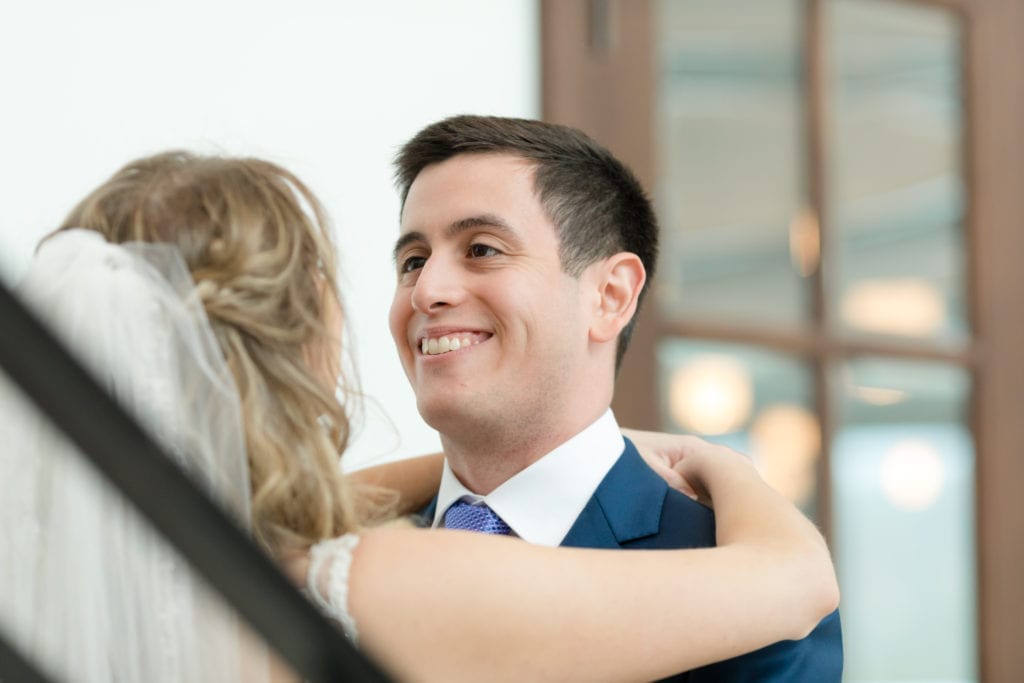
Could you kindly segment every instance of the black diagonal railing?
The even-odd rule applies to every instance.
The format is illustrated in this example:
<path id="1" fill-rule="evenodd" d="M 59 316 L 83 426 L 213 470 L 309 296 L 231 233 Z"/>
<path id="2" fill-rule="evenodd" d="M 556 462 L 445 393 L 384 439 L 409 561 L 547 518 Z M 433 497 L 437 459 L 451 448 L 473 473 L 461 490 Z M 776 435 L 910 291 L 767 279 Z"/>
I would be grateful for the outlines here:
<path id="1" fill-rule="evenodd" d="M 0 683 L 50 683 L 50 679 L 46 677 L 18 651 L 3 638 L 0 633 Z"/>
<path id="2" fill-rule="evenodd" d="M 387 681 L 379 669 L 367 660 L 296 590 L 262 551 L 196 486 L 1 282 L 0 287 L 0 367 L 76 446 L 226 600 L 298 674 L 309 681 Z M 11 667 L 24 662 L 12 652 Z"/>

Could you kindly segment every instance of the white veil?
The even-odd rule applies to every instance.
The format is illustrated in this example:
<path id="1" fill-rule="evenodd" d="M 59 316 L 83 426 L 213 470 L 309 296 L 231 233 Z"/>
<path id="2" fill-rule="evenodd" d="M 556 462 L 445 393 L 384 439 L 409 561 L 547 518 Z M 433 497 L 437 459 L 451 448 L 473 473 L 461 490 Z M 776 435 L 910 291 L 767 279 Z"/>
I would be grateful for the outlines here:
<path id="1" fill-rule="evenodd" d="M 245 627 L 174 551 L 0 372 L 0 630 L 47 673 L 59 679 L 81 681 L 257 681 L 267 676 L 267 656 Z M 56 234 L 41 246 L 19 290 L 21 297 L 177 461 L 243 525 L 248 526 L 250 487 L 237 391 L 211 331 L 195 287 L 179 253 L 172 246 L 146 244 L 110 245 L 95 231 L 73 230 Z"/>

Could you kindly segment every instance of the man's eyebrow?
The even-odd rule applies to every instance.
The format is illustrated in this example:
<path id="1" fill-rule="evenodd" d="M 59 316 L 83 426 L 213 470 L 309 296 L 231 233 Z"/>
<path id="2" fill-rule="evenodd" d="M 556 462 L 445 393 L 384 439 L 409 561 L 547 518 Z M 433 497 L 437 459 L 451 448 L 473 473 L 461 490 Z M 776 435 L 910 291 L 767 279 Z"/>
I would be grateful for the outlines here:
<path id="1" fill-rule="evenodd" d="M 488 227 L 495 228 L 500 232 L 505 234 L 514 236 L 515 231 L 512 228 L 505 220 L 498 216 L 493 214 L 487 213 L 468 217 L 455 222 L 446 231 L 446 236 L 452 237 L 464 231 L 479 227 Z"/>
<path id="2" fill-rule="evenodd" d="M 449 238 L 454 237 L 465 231 L 480 227 L 489 227 L 502 234 L 511 241 L 520 242 L 520 238 L 514 229 L 502 218 L 494 214 L 486 213 L 463 218 L 449 225 L 445 231 L 445 236 Z M 393 250 L 393 260 L 397 261 L 398 256 L 403 249 L 411 243 L 418 242 L 427 242 L 426 236 L 421 231 L 412 231 L 399 237 Z"/>
<path id="3" fill-rule="evenodd" d="M 426 238 L 423 233 L 416 231 L 412 231 L 399 237 L 393 249 L 392 260 L 397 261 L 399 253 L 409 244 L 415 242 L 426 242 Z"/>

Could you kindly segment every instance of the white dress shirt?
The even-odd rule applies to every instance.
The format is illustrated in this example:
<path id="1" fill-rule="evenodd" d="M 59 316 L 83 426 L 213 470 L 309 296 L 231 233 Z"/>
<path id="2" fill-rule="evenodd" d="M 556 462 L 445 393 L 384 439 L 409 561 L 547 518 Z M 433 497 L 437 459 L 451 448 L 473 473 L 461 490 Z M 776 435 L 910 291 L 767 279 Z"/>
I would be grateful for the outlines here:
<path id="1" fill-rule="evenodd" d="M 516 535 L 531 543 L 553 547 L 560 545 L 600 483 L 624 450 L 625 443 L 610 407 L 598 420 L 502 484 L 485 497 L 468 490 L 456 477 L 446 460 L 444 464 L 433 527 L 442 527 L 444 514 L 450 505 L 461 499 L 474 504 L 486 504 L 505 521 Z"/>

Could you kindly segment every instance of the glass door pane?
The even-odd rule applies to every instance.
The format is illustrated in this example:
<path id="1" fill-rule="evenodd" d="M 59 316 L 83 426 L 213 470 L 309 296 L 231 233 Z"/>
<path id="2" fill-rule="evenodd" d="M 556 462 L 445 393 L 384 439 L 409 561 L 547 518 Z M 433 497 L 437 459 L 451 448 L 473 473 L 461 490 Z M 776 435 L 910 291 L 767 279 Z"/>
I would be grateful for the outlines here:
<path id="1" fill-rule="evenodd" d="M 816 513 L 816 484 L 821 448 L 821 425 L 815 413 L 813 373 L 804 359 L 747 345 L 697 342 L 665 337 L 658 346 L 662 423 L 667 430 L 701 435 L 750 455 L 766 480 L 813 518 Z"/>
<path id="2" fill-rule="evenodd" d="M 949 11 L 921 4 L 870 0 L 837 0 L 826 4 L 826 32 L 830 63 L 829 158 L 830 236 L 834 245 L 833 320 L 845 331 L 861 335 L 877 335 L 957 343 L 968 335 L 965 306 L 963 227 L 966 202 L 962 158 L 964 129 L 961 74 L 961 32 L 958 18 Z"/>
<path id="3" fill-rule="evenodd" d="M 655 199 L 662 226 L 663 249 L 655 285 L 664 317 L 793 326 L 807 319 L 809 294 L 805 276 L 817 267 L 817 223 L 808 211 L 805 186 L 802 46 L 804 3 L 799 0 L 664 0 L 655 4 L 656 52 L 656 150 L 658 165 Z"/>
<path id="4" fill-rule="evenodd" d="M 846 655 L 845 680 L 849 682 L 963 682 L 976 680 L 976 616 L 974 450 L 967 419 L 970 379 L 964 370 L 943 364 L 867 358 L 848 363 L 841 371 L 840 423 L 833 442 L 831 474 L 834 532 L 833 545 L 843 596 L 841 607 Z"/>

